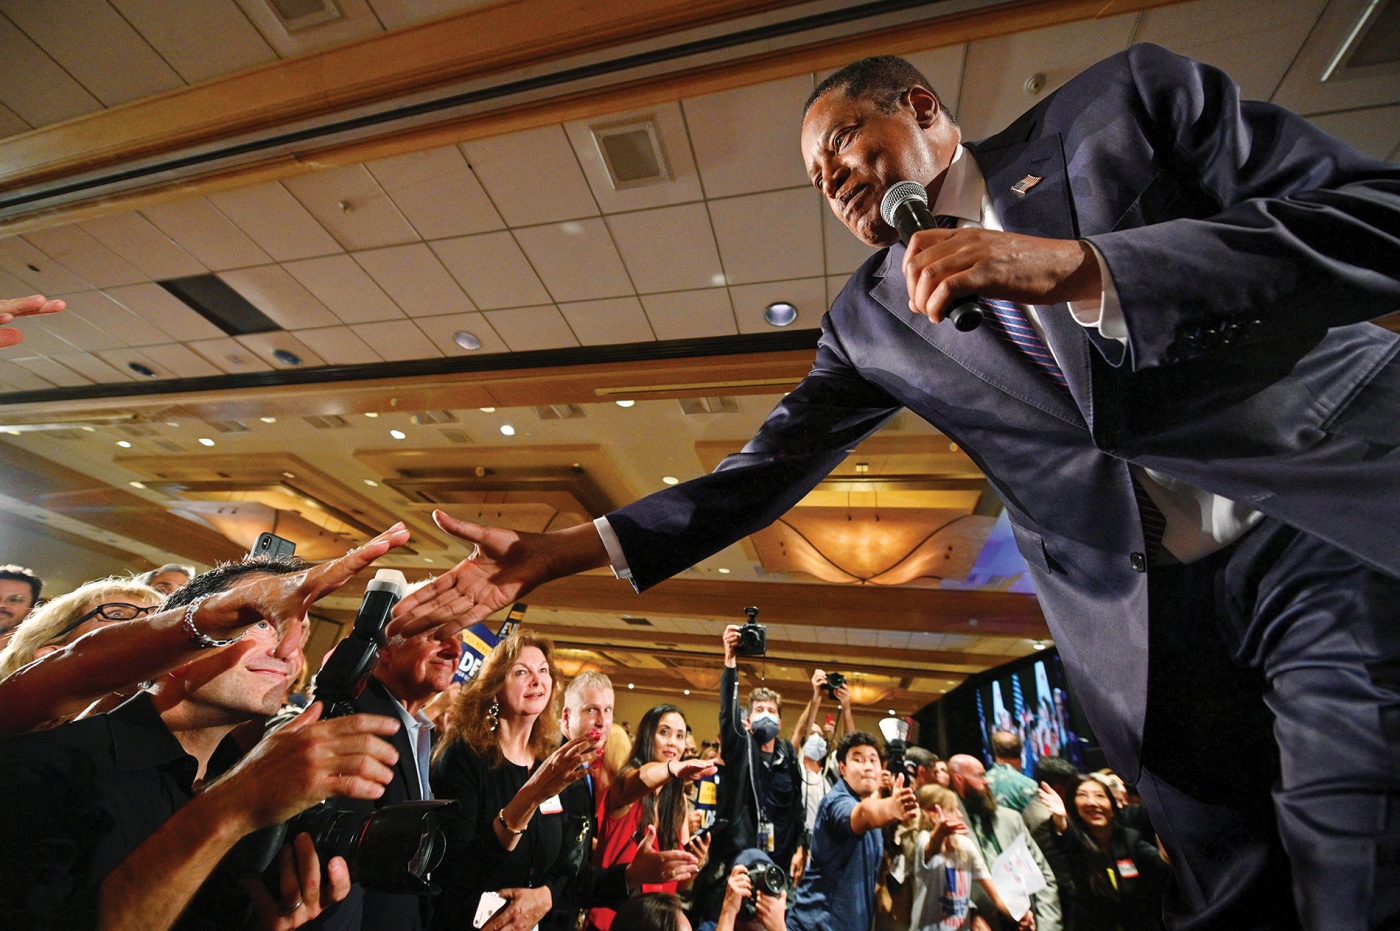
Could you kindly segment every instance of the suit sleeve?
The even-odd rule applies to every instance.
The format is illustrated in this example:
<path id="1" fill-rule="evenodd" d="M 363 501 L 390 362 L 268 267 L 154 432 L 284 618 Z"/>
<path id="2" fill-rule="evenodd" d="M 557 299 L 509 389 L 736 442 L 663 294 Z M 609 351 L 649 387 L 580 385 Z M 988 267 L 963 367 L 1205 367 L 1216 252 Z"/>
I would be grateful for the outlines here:
<path id="1" fill-rule="evenodd" d="M 1211 355 L 1234 343 L 1266 341 L 1294 331 L 1309 331 L 1365 321 L 1394 311 L 1400 303 L 1400 170 L 1364 156 L 1281 107 L 1240 99 L 1239 89 L 1223 72 L 1149 45 L 1136 45 L 1126 54 L 1127 68 L 1104 76 L 1142 127 L 1145 152 L 1122 154 L 1150 158 L 1157 173 L 1137 200 L 1144 225 L 1088 237 L 1107 263 L 1122 304 L 1133 368 L 1140 369 Z"/>
<path id="2" fill-rule="evenodd" d="M 714 472 L 655 493 L 606 516 L 623 547 L 636 589 L 643 590 L 771 523 L 795 505 L 860 443 L 901 408 L 888 393 L 861 378 L 849 363 L 827 317 L 812 372 L 773 409 L 753 439 L 741 451 L 725 458 Z M 837 302 L 853 299 L 844 294 Z"/>

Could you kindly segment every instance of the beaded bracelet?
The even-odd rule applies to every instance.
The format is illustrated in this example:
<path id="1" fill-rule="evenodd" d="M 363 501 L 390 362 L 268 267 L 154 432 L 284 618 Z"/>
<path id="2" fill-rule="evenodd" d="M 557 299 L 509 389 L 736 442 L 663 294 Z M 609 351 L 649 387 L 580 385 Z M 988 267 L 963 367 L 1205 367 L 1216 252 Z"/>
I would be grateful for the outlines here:
<path id="1" fill-rule="evenodd" d="M 194 624 L 194 618 L 199 606 L 211 595 L 201 595 L 188 605 L 182 621 L 181 628 L 186 637 L 198 648 L 202 649 L 228 646 L 241 640 L 245 631 L 230 639 L 216 639 L 200 631 Z"/>
<path id="2" fill-rule="evenodd" d="M 509 834 L 517 837 L 523 835 L 528 828 L 528 823 L 527 826 L 518 830 L 510 827 L 505 818 L 504 807 L 499 811 L 497 819 L 505 831 Z"/>

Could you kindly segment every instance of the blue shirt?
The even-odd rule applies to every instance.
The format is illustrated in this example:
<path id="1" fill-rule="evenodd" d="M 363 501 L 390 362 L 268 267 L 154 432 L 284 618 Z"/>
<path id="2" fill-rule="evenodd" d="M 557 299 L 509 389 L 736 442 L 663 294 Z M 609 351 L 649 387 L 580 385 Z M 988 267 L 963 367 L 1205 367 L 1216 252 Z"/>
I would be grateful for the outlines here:
<path id="1" fill-rule="evenodd" d="M 851 829 L 851 815 L 860 800 L 842 778 L 822 799 L 812 833 L 811 857 L 793 902 L 788 909 L 787 924 L 789 931 L 868 931 L 872 927 L 876 886 L 883 853 L 883 833 L 876 829 L 857 835 Z"/>

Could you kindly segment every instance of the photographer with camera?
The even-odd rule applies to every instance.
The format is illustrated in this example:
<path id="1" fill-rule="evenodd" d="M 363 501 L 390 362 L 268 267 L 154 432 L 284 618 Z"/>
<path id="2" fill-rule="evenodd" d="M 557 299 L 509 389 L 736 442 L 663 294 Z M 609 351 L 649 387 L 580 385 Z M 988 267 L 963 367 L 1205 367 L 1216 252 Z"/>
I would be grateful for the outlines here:
<path id="1" fill-rule="evenodd" d="M 380 796 L 398 755 L 385 738 L 399 729 L 397 721 L 365 714 L 322 721 L 319 703 L 229 767 L 239 751 L 228 737 L 235 728 L 273 714 L 303 661 L 306 604 L 344 582 L 379 554 L 408 538 L 397 528 L 327 568 L 309 569 L 297 558 L 248 558 L 204 573 L 167 600 L 165 613 L 178 613 L 190 659 L 111 712 L 5 742 L 0 771 L 0 918 L 2 927 L 139 929 L 239 927 L 251 919 L 255 926 L 282 931 L 304 924 L 350 888 L 346 863 L 336 859 L 323 866 L 310 839 L 299 835 L 281 853 L 276 897 L 259 879 L 246 878 L 241 892 L 219 862 L 242 836 L 283 821 L 330 796 L 370 799 Z"/>
<path id="2" fill-rule="evenodd" d="M 784 874 L 763 851 L 751 848 L 739 853 L 728 877 L 723 905 L 714 931 L 786 931 L 787 880 Z"/>

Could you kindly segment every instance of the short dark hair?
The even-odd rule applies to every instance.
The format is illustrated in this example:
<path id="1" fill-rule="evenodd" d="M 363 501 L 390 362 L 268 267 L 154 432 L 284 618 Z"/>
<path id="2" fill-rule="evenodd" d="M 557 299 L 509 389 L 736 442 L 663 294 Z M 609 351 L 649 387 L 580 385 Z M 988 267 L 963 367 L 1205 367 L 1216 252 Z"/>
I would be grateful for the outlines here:
<path id="1" fill-rule="evenodd" d="M 912 763 L 919 768 L 930 768 L 940 759 L 937 755 L 925 748 L 917 746 L 910 746 L 905 751 L 905 760 Z"/>
<path id="2" fill-rule="evenodd" d="M 228 590 L 242 577 L 253 574 L 285 575 L 303 571 L 311 567 L 301 556 L 272 556 L 259 555 L 245 557 L 240 560 L 221 564 L 197 576 L 171 594 L 162 605 L 163 610 L 187 605 L 202 596 L 214 594 Z"/>
<path id="3" fill-rule="evenodd" d="M 680 924 L 678 917 L 683 910 L 681 902 L 676 895 L 666 892 L 652 892 L 633 896 L 616 911 L 611 927 L 619 931 L 678 931 Z"/>
<path id="4" fill-rule="evenodd" d="M 43 586 L 43 581 L 32 569 L 14 564 L 0 565 L 0 580 L 8 580 L 25 582 L 30 586 L 32 593 L 32 600 L 37 603 Z"/>
<path id="5" fill-rule="evenodd" d="M 1033 777 L 1037 783 L 1044 782 L 1052 786 L 1063 786 L 1072 787 L 1079 781 L 1081 775 L 1074 765 L 1061 757 L 1044 757 L 1039 760 L 1034 768 Z"/>
<path id="6" fill-rule="evenodd" d="M 998 759 L 1021 758 L 1024 746 L 1021 737 L 1013 731 L 998 729 L 993 732 L 991 739 L 991 746 L 994 756 Z"/>
<path id="7" fill-rule="evenodd" d="M 804 117 L 818 99 L 832 91 L 838 91 L 851 99 L 869 99 L 881 113 L 894 113 L 900 98 L 910 87 L 920 86 L 930 91 L 938 101 L 940 110 L 952 118 L 928 78 L 907 60 L 894 56 L 877 56 L 862 59 L 847 65 L 830 75 L 818 85 L 806 101 L 803 110 Z"/>
<path id="8" fill-rule="evenodd" d="M 846 762 L 847 756 L 852 749 L 863 746 L 873 747 L 883 759 L 879 742 L 871 733 L 859 731 L 852 731 L 843 736 L 838 744 L 836 754 L 837 760 L 842 763 Z"/>

